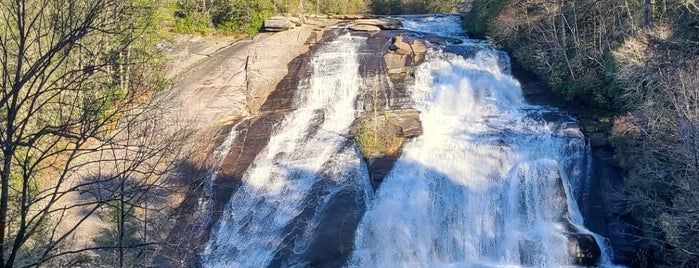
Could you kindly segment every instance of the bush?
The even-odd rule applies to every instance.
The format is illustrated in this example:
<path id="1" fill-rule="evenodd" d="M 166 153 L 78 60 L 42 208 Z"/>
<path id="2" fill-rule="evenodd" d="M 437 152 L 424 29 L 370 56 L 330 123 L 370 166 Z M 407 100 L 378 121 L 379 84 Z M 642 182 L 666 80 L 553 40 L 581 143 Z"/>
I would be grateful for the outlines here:
<path id="1" fill-rule="evenodd" d="M 394 156 L 398 154 L 406 138 L 398 137 L 397 134 L 398 130 L 396 126 L 390 124 L 386 121 L 385 116 L 375 116 L 373 119 L 361 118 L 356 131 L 355 140 L 359 146 L 362 153 L 365 158 L 373 158 L 383 156 Z"/>
<path id="2" fill-rule="evenodd" d="M 464 26 L 468 32 L 482 38 L 489 34 L 496 17 L 497 17 L 507 4 L 511 2 L 510 0 L 474 0 L 472 4 L 472 10 L 464 17 Z"/>

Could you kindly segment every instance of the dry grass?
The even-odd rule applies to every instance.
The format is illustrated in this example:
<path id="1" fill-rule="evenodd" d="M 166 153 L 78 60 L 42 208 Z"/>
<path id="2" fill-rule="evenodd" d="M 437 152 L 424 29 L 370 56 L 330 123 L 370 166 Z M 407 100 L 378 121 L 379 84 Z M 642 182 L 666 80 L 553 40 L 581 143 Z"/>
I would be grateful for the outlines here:
<path id="1" fill-rule="evenodd" d="M 369 119 L 364 118 L 360 120 L 356 131 L 355 140 L 358 144 L 363 155 L 367 158 L 373 158 L 383 156 L 394 156 L 399 154 L 405 140 L 405 138 L 397 136 L 398 127 L 387 122 L 385 116 L 376 116 L 375 118 Z"/>

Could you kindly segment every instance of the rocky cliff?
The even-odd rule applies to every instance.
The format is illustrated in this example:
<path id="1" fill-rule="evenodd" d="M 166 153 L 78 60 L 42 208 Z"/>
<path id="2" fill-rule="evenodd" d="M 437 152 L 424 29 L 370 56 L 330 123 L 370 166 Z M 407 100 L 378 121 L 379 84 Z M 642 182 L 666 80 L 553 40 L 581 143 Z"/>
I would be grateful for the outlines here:
<path id="1" fill-rule="evenodd" d="M 268 23 L 272 32 L 260 34 L 251 39 L 235 40 L 228 38 L 215 39 L 186 36 L 177 40 L 182 43 L 171 46 L 174 58 L 169 77 L 173 82 L 173 97 L 185 108 L 178 116 L 198 133 L 191 141 L 191 153 L 183 165 L 181 172 L 190 189 L 184 201 L 179 205 L 180 217 L 172 220 L 172 228 L 155 261 L 159 266 L 200 266 L 198 255 L 204 248 L 212 223 L 216 221 L 231 196 L 240 185 L 242 177 L 259 152 L 266 146 L 275 128 L 287 113 L 297 108 L 294 100 L 299 86 L 309 75 L 309 59 L 316 46 L 346 31 L 368 38 L 367 44 L 361 48 L 361 73 L 364 78 L 374 82 L 366 86 L 357 98 L 357 125 L 361 122 L 381 123 L 381 128 L 393 130 L 387 136 L 400 137 L 400 142 L 394 154 L 387 155 L 383 152 L 367 156 L 372 176 L 377 184 L 391 168 L 404 140 L 422 134 L 418 112 L 412 109 L 404 84 L 410 80 L 413 67 L 425 59 L 426 47 L 413 33 L 401 30 L 400 20 L 356 17 L 339 18 L 315 18 L 289 21 L 285 18 L 276 17 Z M 330 265 L 345 257 L 351 249 L 354 229 L 360 218 L 356 218 L 324 233 L 336 241 L 305 255 L 310 259 L 315 255 L 320 257 L 310 260 L 319 265 Z M 211 158 L 213 151 L 232 130 L 237 134 L 219 168 Z M 202 198 L 210 198 L 212 205 L 211 217 L 202 218 L 196 210 L 201 208 Z M 208 179 L 213 180 L 211 196 L 205 197 L 205 186 Z M 328 27 L 337 24 L 347 27 Z"/>

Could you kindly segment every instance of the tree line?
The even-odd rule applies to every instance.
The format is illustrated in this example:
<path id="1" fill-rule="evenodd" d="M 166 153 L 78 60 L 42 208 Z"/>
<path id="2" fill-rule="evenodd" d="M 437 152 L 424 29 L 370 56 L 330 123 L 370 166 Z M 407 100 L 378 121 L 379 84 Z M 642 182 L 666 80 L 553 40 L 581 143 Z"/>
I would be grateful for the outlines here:
<path id="1" fill-rule="evenodd" d="M 699 262 L 699 179 L 699 82 L 699 5 L 694 1 L 668 0 L 612 0 L 606 1 L 584 0 L 580 1 L 534 0 L 517 1 L 503 0 L 474 0 L 472 10 L 466 18 L 465 25 L 471 32 L 491 39 L 511 52 L 522 65 L 544 79 L 555 92 L 582 106 L 595 107 L 601 114 L 612 115 L 610 139 L 617 151 L 617 159 L 627 172 L 625 179 L 627 190 L 629 211 L 640 221 L 639 228 L 642 235 L 638 241 L 649 249 L 637 255 L 635 265 L 662 265 L 676 267 L 696 267 Z"/>
<path id="2" fill-rule="evenodd" d="M 260 29 L 265 19 L 275 14 L 305 15 L 310 14 L 363 14 L 367 13 L 391 15 L 401 14 L 442 13 L 455 13 L 462 0 L 434 0 L 430 1 L 420 0 L 175 0 L 169 0 L 170 13 L 174 15 L 173 22 L 173 31 L 181 33 L 189 33 L 208 34 L 214 32 L 222 34 L 253 34 Z"/>

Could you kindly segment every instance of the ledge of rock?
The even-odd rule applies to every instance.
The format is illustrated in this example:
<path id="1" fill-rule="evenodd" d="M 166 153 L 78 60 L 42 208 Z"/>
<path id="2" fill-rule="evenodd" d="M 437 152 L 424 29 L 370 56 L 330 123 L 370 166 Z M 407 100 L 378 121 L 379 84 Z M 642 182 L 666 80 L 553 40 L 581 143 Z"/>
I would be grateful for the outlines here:
<path id="1" fill-rule="evenodd" d="M 326 16 L 329 18 L 344 20 L 348 20 L 367 19 L 373 19 L 378 17 L 376 15 L 360 14 L 344 14 L 342 15 L 336 15 Z"/>
<path id="2" fill-rule="evenodd" d="M 302 22 L 298 19 L 292 20 L 299 23 L 295 24 L 291 19 L 287 17 L 280 16 L 276 16 L 265 20 L 263 26 L 264 31 L 271 32 L 278 32 L 288 30 L 293 28 L 297 25 L 300 26 Z"/>
<path id="3" fill-rule="evenodd" d="M 374 19 L 358 19 L 354 20 L 354 23 L 358 25 L 370 25 L 379 27 L 382 30 L 395 30 L 402 29 L 403 26 L 401 21 L 397 19 L 387 18 L 378 18 Z"/>
<path id="4" fill-rule="evenodd" d="M 358 31 L 373 32 L 377 32 L 381 30 L 382 29 L 377 26 L 364 24 L 356 24 L 358 25 L 353 25 L 348 28 L 351 30 Z"/>
<path id="5" fill-rule="evenodd" d="M 352 133 L 358 140 L 363 155 L 367 162 L 372 187 L 376 190 L 379 186 L 385 177 L 392 169 L 407 139 L 416 137 L 421 135 L 423 131 L 421 122 L 419 116 L 419 111 L 411 109 L 404 110 L 388 110 L 378 114 L 367 113 L 357 118 L 351 129 Z"/>

